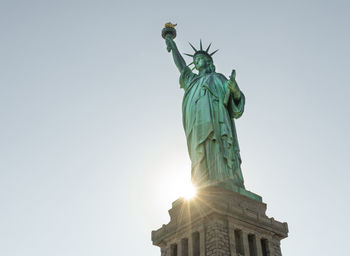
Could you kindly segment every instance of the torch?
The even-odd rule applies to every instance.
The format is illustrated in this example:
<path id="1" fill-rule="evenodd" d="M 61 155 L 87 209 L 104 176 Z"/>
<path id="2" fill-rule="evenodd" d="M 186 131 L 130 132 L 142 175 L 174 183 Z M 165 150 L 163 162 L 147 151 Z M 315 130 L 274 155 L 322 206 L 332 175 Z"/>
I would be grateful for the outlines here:
<path id="1" fill-rule="evenodd" d="M 168 24 L 167 22 L 162 30 L 162 34 L 161 32 L 163 38 L 165 39 L 169 37 L 172 39 L 174 39 L 176 36 L 176 31 L 175 26 L 178 24 L 173 24 L 170 22 L 168 22 Z M 168 47 L 167 46 L 167 50 L 170 52 L 171 49 Z"/>

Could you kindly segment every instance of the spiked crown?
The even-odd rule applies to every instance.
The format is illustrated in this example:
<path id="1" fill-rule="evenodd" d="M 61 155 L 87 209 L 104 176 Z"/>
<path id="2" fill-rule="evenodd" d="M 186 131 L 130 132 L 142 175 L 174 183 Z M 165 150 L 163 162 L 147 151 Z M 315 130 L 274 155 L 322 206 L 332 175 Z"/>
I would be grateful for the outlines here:
<path id="1" fill-rule="evenodd" d="M 188 54 L 186 53 L 184 54 L 193 58 L 197 55 L 200 54 L 206 55 L 208 57 L 212 60 L 212 57 L 218 50 L 213 51 L 215 52 L 209 53 L 210 46 L 211 48 L 211 42 L 205 51 L 204 49 L 203 51 L 202 41 L 200 39 L 200 50 L 198 50 L 190 43 L 189 43 L 191 47 L 194 51 L 194 54 Z"/>

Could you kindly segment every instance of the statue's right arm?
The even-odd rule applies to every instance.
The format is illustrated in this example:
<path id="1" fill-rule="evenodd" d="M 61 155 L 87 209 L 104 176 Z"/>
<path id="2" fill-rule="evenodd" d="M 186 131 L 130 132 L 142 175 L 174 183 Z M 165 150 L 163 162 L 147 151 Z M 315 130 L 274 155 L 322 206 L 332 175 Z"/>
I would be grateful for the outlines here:
<path id="1" fill-rule="evenodd" d="M 181 55 L 176 45 L 176 44 L 171 37 L 172 36 L 166 36 L 165 40 L 167 45 L 167 48 L 170 53 L 171 50 L 175 64 L 180 72 L 186 67 L 186 63 L 182 56 Z"/>

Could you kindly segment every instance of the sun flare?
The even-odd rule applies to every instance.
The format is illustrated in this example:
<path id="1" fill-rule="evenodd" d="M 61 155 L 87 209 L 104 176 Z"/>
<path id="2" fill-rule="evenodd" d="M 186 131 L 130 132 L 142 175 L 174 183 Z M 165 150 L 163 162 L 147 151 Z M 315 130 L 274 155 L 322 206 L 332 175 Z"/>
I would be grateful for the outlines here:
<path id="1" fill-rule="evenodd" d="M 191 179 L 190 172 L 186 171 L 186 168 L 182 166 L 170 165 L 167 172 L 162 172 L 163 176 L 156 177 L 160 181 L 157 182 L 158 186 L 158 193 L 162 195 L 165 200 L 176 200 L 180 198 L 187 200 L 193 199 L 196 195 L 197 191 L 196 187 L 192 185 Z"/>
<path id="2" fill-rule="evenodd" d="M 185 198 L 187 200 L 193 199 L 195 197 L 196 193 L 197 192 L 195 186 L 194 188 L 193 184 L 189 183 L 187 184 L 183 187 L 183 190 L 181 194 L 182 194 L 181 196 Z"/>

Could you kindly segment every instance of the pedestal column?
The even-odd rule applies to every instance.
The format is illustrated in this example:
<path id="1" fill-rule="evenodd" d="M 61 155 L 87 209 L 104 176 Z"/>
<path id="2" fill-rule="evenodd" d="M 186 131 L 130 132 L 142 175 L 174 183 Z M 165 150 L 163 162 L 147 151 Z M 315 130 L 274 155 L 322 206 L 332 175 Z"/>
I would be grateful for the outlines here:
<path id="1" fill-rule="evenodd" d="M 257 252 L 257 256 L 263 256 L 261 244 L 261 236 L 260 236 L 256 234 L 255 233 L 256 241 L 256 246 Z"/>
<path id="2" fill-rule="evenodd" d="M 193 256 L 193 241 L 192 232 L 191 232 L 188 237 L 188 250 L 189 256 Z"/>
<path id="3" fill-rule="evenodd" d="M 205 235 L 205 229 L 203 225 L 199 230 L 200 239 L 199 243 L 200 241 L 200 256 L 206 256 L 205 245 L 206 238 Z"/>
<path id="4" fill-rule="evenodd" d="M 231 256 L 235 256 L 237 255 L 236 252 L 236 247 L 235 236 L 234 232 L 235 228 L 233 224 L 229 222 L 229 226 L 228 230 L 229 232 L 229 236 L 230 250 Z"/>
<path id="5" fill-rule="evenodd" d="M 249 256 L 250 254 L 249 250 L 249 246 L 248 233 L 246 231 L 242 231 L 243 240 L 244 254 L 245 256 Z"/>

